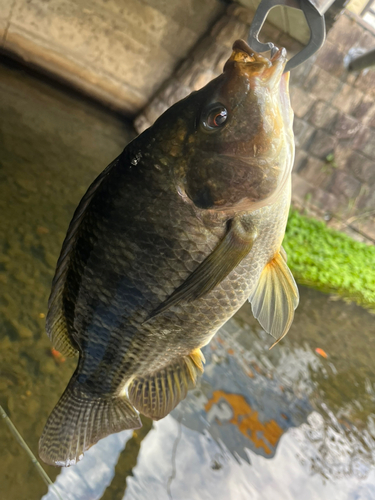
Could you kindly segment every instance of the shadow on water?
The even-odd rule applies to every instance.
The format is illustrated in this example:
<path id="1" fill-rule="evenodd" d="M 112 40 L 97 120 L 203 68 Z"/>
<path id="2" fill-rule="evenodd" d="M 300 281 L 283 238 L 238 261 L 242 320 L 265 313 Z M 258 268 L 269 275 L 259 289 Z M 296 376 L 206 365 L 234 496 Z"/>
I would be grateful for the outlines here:
<path id="1" fill-rule="evenodd" d="M 89 450 L 77 466 L 62 470 L 43 465 L 63 500 L 98 499 L 112 500 L 171 499 L 324 499 L 375 499 L 375 359 L 374 316 L 358 307 L 302 287 L 300 305 L 290 332 L 282 342 L 269 352 L 271 340 L 252 317 L 248 303 L 220 331 L 205 349 L 206 369 L 197 387 L 169 416 L 157 423 L 143 418 L 143 427 L 136 431 L 125 431 L 108 437 Z M 0 69 L 0 232 L 0 402 L 34 453 L 45 421 L 74 369 L 75 361 L 54 358 L 43 326 L 47 299 L 57 257 L 70 218 L 78 201 L 91 181 L 131 138 L 133 132 L 118 117 L 38 80 L 15 67 L 4 65 Z M 6 426 L 0 424 L 0 456 L 1 466 L 0 499 L 57 499 L 53 489 L 49 492 L 29 459 Z M 328 354 L 326 359 L 315 351 L 318 347 Z"/>

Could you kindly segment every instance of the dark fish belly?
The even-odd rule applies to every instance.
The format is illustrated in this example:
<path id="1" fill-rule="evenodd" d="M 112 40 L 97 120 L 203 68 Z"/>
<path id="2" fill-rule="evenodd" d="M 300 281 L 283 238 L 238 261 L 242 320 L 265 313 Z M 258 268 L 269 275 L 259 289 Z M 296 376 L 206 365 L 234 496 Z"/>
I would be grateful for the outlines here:
<path id="1" fill-rule="evenodd" d="M 83 228 L 73 259 L 72 270 L 68 276 L 66 288 L 67 302 L 71 303 L 71 317 L 70 322 L 72 335 L 80 351 L 81 357 L 77 373 L 78 381 L 90 388 L 90 392 L 114 392 L 125 378 L 139 369 L 142 373 L 154 360 L 160 365 L 176 356 L 181 350 L 186 351 L 185 343 L 182 336 L 182 346 L 175 345 L 179 335 L 184 329 L 176 314 L 166 314 L 154 321 L 144 324 L 154 309 L 179 286 L 182 282 L 216 246 L 225 229 L 225 224 L 208 229 L 200 223 L 192 210 L 184 203 L 176 204 L 173 211 L 166 198 L 153 200 L 146 209 L 136 207 L 142 216 L 136 223 L 132 219 L 137 201 L 133 202 L 133 213 L 125 207 L 123 217 L 109 219 L 104 224 L 102 218 L 99 225 L 92 216 L 87 228 Z M 89 237 L 94 243 L 83 267 L 80 259 L 84 252 L 79 250 L 80 246 L 85 246 Z M 183 314 L 191 320 L 185 325 L 192 331 L 194 314 Z"/>
<path id="2" fill-rule="evenodd" d="M 252 265 L 248 266 L 244 265 L 233 277 L 228 277 L 227 281 L 207 296 L 195 302 L 182 304 L 173 308 L 160 316 L 145 324 L 125 321 L 120 328 L 111 331 L 107 342 L 99 343 L 88 342 L 78 369 L 78 381 L 87 387 L 91 393 L 115 393 L 133 376 L 145 376 L 166 367 L 178 358 L 189 355 L 192 351 L 207 344 L 215 333 L 243 304 L 250 294 L 257 272 Z M 99 337 L 102 332 L 98 331 L 95 336 Z"/>
<path id="3" fill-rule="evenodd" d="M 205 345 L 222 325 L 243 305 L 257 284 L 261 273 L 264 267 L 279 249 L 284 232 L 289 208 L 289 193 L 287 192 L 271 207 L 266 207 L 251 215 L 258 226 L 260 235 L 248 256 L 213 290 L 205 296 L 195 301 L 178 305 L 171 308 L 145 325 L 148 329 L 148 335 L 149 343 L 143 345 L 144 355 L 149 354 L 142 369 L 154 369 L 154 365 L 166 361 L 166 358 L 187 354 L 196 348 Z M 181 277 L 183 282 L 187 275 Z"/>
<path id="4" fill-rule="evenodd" d="M 251 214 L 259 235 L 250 253 L 236 269 L 206 296 L 188 303 L 183 303 L 146 322 L 155 308 L 168 298 L 216 247 L 225 235 L 228 215 L 216 216 L 211 221 L 204 210 L 198 211 L 177 194 L 168 176 L 160 176 L 160 172 L 149 165 L 144 170 L 126 169 L 121 162 L 115 165 L 96 193 L 81 224 L 75 245 L 72 251 L 64 291 L 64 306 L 69 333 L 82 356 L 77 374 L 80 382 L 98 391 L 116 391 L 127 377 L 157 369 L 179 356 L 184 355 L 207 343 L 221 325 L 231 317 L 248 298 L 264 266 L 275 251 L 275 244 L 283 234 L 289 202 L 288 194 L 282 197 L 271 207 L 265 207 Z"/>
<path id="5" fill-rule="evenodd" d="M 144 376 L 165 367 L 179 357 L 188 355 L 193 350 L 207 344 L 216 332 L 244 303 L 257 283 L 261 272 L 267 262 L 272 258 L 285 226 L 288 202 L 282 199 L 275 206 L 262 209 L 253 216 L 258 219 L 260 235 L 250 253 L 232 273 L 210 293 L 201 299 L 173 307 L 154 319 L 146 321 L 154 308 L 174 291 L 213 248 L 220 238 L 202 229 L 201 244 L 198 250 L 195 242 L 187 239 L 174 244 L 178 251 L 188 253 L 189 260 L 179 258 L 158 260 L 158 254 L 143 253 L 138 256 L 138 265 L 132 267 L 127 276 L 123 276 L 124 292 L 121 299 L 115 293 L 112 297 L 108 291 L 106 300 L 102 298 L 102 281 L 95 294 L 90 289 L 90 302 L 79 302 L 76 307 L 77 323 L 83 325 L 90 309 L 92 316 L 90 327 L 85 329 L 81 339 L 84 355 L 79 368 L 79 380 L 95 391 L 116 393 L 132 377 L 138 375 Z M 142 242 L 138 241 L 139 249 Z"/>
<path id="6" fill-rule="evenodd" d="M 256 260 L 252 254 L 214 290 L 204 297 L 198 300 L 173 307 L 146 325 L 149 330 L 146 341 L 142 347 L 143 362 L 139 367 L 139 373 L 153 371 L 161 368 L 177 357 L 187 355 L 196 348 L 200 348 L 207 344 L 220 327 L 245 303 L 258 280 L 260 273 L 269 258 L 265 251 L 263 260 Z"/>

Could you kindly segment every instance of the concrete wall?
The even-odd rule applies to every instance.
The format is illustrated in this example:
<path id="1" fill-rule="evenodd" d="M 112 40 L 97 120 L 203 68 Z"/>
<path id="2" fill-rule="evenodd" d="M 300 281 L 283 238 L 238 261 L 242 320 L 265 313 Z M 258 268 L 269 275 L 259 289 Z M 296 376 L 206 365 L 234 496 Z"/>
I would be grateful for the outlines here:
<path id="1" fill-rule="evenodd" d="M 0 0 L 0 50 L 79 89 L 121 112 L 133 115 L 142 109 L 164 81 L 169 78 L 179 64 L 220 15 L 224 13 L 226 0 Z M 281 31 L 289 33 L 304 44 L 309 38 L 309 31 L 301 10 L 278 7 L 270 13 L 269 18 Z M 261 0 L 240 0 L 245 6 L 255 10 Z M 320 0 L 326 3 L 333 0 Z"/>
<path id="2" fill-rule="evenodd" d="M 361 13 L 367 5 L 369 0 L 350 0 L 345 8 L 355 14 L 360 15 Z"/>
<path id="3" fill-rule="evenodd" d="M 63 80 L 92 95 L 114 108 L 133 115 L 144 109 L 135 122 L 139 131 L 147 127 L 168 107 L 194 90 L 198 89 L 221 72 L 235 38 L 246 38 L 253 16 L 252 10 L 233 3 L 227 8 L 218 0 L 4 0 L 0 0 L 0 49 Z M 375 70 L 368 70 L 359 75 L 347 74 L 343 61 L 349 50 L 375 48 L 375 33 L 352 13 L 346 11 L 330 30 L 325 47 L 316 55 L 291 73 L 291 97 L 295 115 L 295 130 L 297 150 L 293 179 L 294 185 L 294 202 L 322 216 L 341 229 L 352 230 L 375 241 L 375 109 L 374 104 Z M 261 40 L 274 42 L 287 48 L 290 55 L 300 50 L 302 44 L 267 21 L 262 31 Z M 305 36 L 299 20 L 285 17 L 282 10 L 280 18 L 293 34 L 299 26 L 298 37 L 302 40 Z M 255 7 L 259 0 L 239 0 Z"/>
<path id="4" fill-rule="evenodd" d="M 375 69 L 370 69 L 359 74 L 349 74 L 344 65 L 344 59 L 350 50 L 361 48 L 365 50 L 375 47 L 375 33 L 352 13 L 346 12 L 338 18 L 328 35 L 326 43 L 319 53 L 291 72 L 291 98 L 295 116 L 296 157 L 293 176 L 293 202 L 328 220 L 330 225 L 350 233 L 360 240 L 362 234 L 365 239 L 375 242 Z M 238 38 L 245 38 L 253 17 L 251 10 L 232 4 L 227 12 L 198 44 L 179 68 L 154 97 L 134 123 L 140 132 L 147 127 L 167 108 L 193 90 L 197 90 L 221 72 L 225 60 L 230 56 L 232 42 Z M 272 41 L 287 48 L 290 55 L 300 50 L 302 45 L 267 22 L 262 31 L 262 40 Z"/>
<path id="5" fill-rule="evenodd" d="M 179 61 L 186 56 L 202 35 L 226 7 L 217 0 L 0 0 L 0 50 L 24 61 L 80 89 L 116 109 L 131 114 L 138 112 L 148 101 L 162 83 L 171 75 Z"/>
<path id="6" fill-rule="evenodd" d="M 328 35 L 326 44 L 316 56 L 292 72 L 291 78 L 292 88 L 291 93 L 292 103 L 295 114 L 295 133 L 297 148 L 297 154 L 294 169 L 294 199 L 302 205 L 307 205 L 317 210 L 328 219 L 335 215 L 331 223 L 340 229 L 347 227 L 375 242 L 375 68 L 368 69 L 359 74 L 348 73 L 344 65 L 344 58 L 355 49 L 368 50 L 375 47 L 375 32 L 358 18 L 349 12 L 345 12 L 334 25 Z"/>

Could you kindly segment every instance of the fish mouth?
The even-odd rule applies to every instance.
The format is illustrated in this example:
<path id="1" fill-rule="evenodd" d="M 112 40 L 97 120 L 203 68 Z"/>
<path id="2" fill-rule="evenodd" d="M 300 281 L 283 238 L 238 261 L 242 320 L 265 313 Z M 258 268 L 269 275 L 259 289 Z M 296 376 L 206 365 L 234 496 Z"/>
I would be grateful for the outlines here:
<path id="1" fill-rule="evenodd" d="M 282 66 L 284 67 L 287 61 L 286 57 L 287 53 L 285 48 L 279 48 L 275 46 L 271 50 L 270 56 L 269 58 L 264 55 L 257 53 L 242 39 L 237 39 L 234 43 L 232 48 L 233 52 L 227 63 L 234 62 L 245 64 L 246 66 L 251 65 L 257 73 L 269 68 Z"/>

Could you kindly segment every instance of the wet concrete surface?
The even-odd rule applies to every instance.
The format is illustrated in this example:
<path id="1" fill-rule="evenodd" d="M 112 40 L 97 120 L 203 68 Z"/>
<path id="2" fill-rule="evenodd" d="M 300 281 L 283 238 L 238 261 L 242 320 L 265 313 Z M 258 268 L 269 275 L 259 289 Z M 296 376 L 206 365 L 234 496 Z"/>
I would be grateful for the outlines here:
<path id="1" fill-rule="evenodd" d="M 47 300 L 56 262 L 66 230 L 75 208 L 89 185 L 103 168 L 119 154 L 135 133 L 130 126 L 121 119 L 75 94 L 64 92 L 47 81 L 38 79 L 9 62 L 0 66 L 0 336 L 0 402 L 32 449 L 36 454 L 38 440 L 52 403 L 63 390 L 75 365 L 74 359 L 59 364 L 51 354 L 51 346 L 44 329 Z M 45 489 L 30 462 L 2 424 L 0 430 L 0 461 L 7 466 L 0 469 L 6 480 L 0 480 L 0 499 L 39 499 Z M 58 473 L 57 469 L 45 467 L 52 478 Z"/>
<path id="2" fill-rule="evenodd" d="M 42 465 L 64 500 L 93 499 L 236 499 L 375 499 L 375 317 L 361 308 L 326 295 L 301 287 L 301 302 L 290 332 L 282 342 L 269 352 L 272 340 L 252 318 L 250 305 L 246 304 L 205 349 L 206 369 L 197 387 L 167 418 L 153 424 L 145 418 L 141 431 L 125 431 L 102 440 L 88 452 L 77 466 L 62 470 Z M 47 300 L 56 262 L 67 227 L 76 205 L 93 179 L 123 148 L 135 133 L 122 119 L 81 98 L 34 76 L 6 61 L 0 68 L 0 403 L 35 455 L 40 434 L 48 416 L 74 370 L 76 360 L 54 358 L 44 327 Z M 48 490 L 29 458 L 4 423 L 0 421 L 0 499 L 58 499 L 53 489 Z"/>

